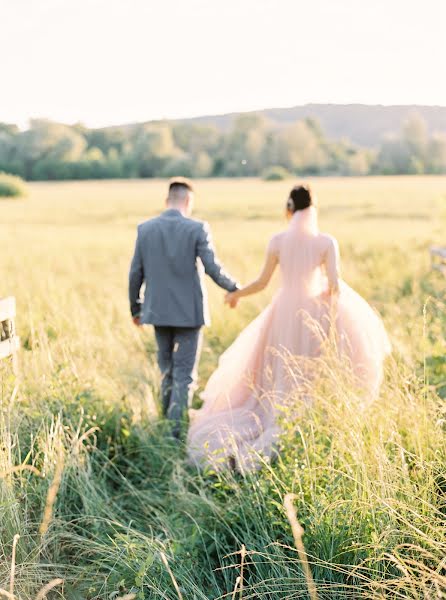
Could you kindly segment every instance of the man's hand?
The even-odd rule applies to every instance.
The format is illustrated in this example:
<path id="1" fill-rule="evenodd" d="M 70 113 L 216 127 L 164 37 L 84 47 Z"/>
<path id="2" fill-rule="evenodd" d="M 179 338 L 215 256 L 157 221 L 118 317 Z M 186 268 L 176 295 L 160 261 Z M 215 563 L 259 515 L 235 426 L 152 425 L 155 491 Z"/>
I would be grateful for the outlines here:
<path id="1" fill-rule="evenodd" d="M 236 307 L 239 300 L 239 298 L 237 292 L 228 292 L 225 297 L 225 304 L 229 304 L 230 308 L 234 308 Z"/>
<path id="2" fill-rule="evenodd" d="M 132 318 L 134 324 L 138 327 L 142 327 L 142 324 L 139 316 L 136 316 Z"/>

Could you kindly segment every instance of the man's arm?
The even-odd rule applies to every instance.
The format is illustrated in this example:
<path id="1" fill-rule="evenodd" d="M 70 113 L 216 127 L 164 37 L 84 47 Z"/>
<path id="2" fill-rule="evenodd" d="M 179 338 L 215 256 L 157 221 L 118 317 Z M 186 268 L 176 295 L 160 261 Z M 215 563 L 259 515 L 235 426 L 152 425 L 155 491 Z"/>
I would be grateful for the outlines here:
<path id="1" fill-rule="evenodd" d="M 218 286 L 230 292 L 235 291 L 240 286 L 225 272 L 215 256 L 215 250 L 212 241 L 210 230 L 208 224 L 205 223 L 201 225 L 197 246 L 197 255 L 202 261 L 206 274 L 210 276 Z"/>
<path id="2" fill-rule="evenodd" d="M 141 309 L 140 292 L 144 279 L 144 272 L 141 253 L 139 235 L 139 231 L 138 231 L 133 258 L 131 263 L 129 275 L 129 297 L 131 314 L 134 319 L 139 317 Z"/>

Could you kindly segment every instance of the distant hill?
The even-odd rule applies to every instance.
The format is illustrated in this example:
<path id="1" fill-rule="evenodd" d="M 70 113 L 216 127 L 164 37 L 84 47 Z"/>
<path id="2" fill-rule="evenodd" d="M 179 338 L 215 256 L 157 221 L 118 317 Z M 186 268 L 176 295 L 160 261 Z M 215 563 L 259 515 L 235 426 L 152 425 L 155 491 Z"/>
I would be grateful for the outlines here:
<path id="1" fill-rule="evenodd" d="M 397 105 L 391 106 L 356 104 L 309 104 L 290 108 L 272 108 L 253 112 L 264 116 L 279 127 L 300 119 L 312 117 L 319 121 L 326 135 L 332 139 L 339 139 L 346 138 L 359 145 L 369 147 L 376 147 L 386 135 L 398 133 L 406 119 L 413 113 L 418 113 L 425 119 L 430 133 L 446 132 L 446 107 L 415 105 Z M 229 129 L 234 121 L 239 115 L 248 113 L 230 113 L 232 114 L 204 116 L 188 119 L 179 119 L 172 122 L 185 122 L 216 126 L 220 130 L 225 131 Z"/>

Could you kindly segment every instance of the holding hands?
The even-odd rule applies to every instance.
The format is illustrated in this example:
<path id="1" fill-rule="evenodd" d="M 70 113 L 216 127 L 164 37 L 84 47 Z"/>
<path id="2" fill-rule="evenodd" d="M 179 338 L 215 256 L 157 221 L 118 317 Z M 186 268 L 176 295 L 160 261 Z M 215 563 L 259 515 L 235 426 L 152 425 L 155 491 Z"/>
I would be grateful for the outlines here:
<path id="1" fill-rule="evenodd" d="M 225 304 L 228 304 L 230 308 L 236 308 L 237 305 L 240 298 L 239 291 L 240 290 L 236 290 L 236 291 L 227 293 L 224 300 Z"/>

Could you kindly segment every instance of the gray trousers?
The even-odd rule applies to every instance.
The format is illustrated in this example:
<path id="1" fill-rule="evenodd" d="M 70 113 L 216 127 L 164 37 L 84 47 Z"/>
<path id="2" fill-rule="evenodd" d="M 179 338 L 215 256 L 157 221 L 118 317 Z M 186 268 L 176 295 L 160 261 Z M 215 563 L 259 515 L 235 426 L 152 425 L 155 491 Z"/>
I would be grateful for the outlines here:
<path id="1" fill-rule="evenodd" d="M 195 328 L 159 326 L 155 326 L 155 335 L 158 347 L 158 362 L 162 377 L 161 394 L 163 415 L 173 422 L 174 433 L 178 434 L 187 409 L 192 398 L 196 383 L 198 362 L 201 349 L 201 327 Z"/>

